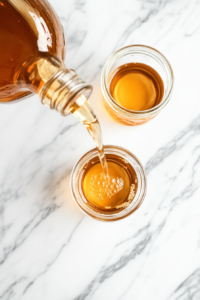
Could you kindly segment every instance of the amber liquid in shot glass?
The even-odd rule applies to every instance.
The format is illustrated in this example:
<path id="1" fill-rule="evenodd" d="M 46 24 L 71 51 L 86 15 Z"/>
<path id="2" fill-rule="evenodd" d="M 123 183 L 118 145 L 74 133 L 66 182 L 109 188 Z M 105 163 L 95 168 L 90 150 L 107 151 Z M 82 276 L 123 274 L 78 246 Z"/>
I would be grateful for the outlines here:
<path id="1" fill-rule="evenodd" d="M 163 54 L 151 47 L 143 45 L 131 45 L 118 50 L 109 57 L 103 68 L 101 78 L 101 84 L 104 102 L 106 108 L 112 117 L 117 121 L 125 125 L 136 126 L 147 122 L 152 119 L 160 113 L 169 101 L 172 95 L 174 82 L 174 78 L 173 71 L 170 64 Z"/>
<path id="2" fill-rule="evenodd" d="M 82 176 L 82 180 L 81 184 L 83 193 L 89 204 L 97 209 L 105 210 L 114 212 L 117 210 L 126 208 L 130 204 L 134 198 L 137 191 L 138 181 L 136 173 L 133 167 L 127 161 L 116 155 L 112 154 L 108 154 L 106 155 L 109 174 L 107 178 L 103 173 L 102 167 L 97 157 L 93 159 L 87 164 L 84 170 L 84 175 Z"/>
<path id="3" fill-rule="evenodd" d="M 128 63 L 121 66 L 116 69 L 112 77 L 110 85 L 110 91 L 111 95 L 116 102 L 121 106 L 126 109 L 136 111 L 141 111 L 148 110 L 158 105 L 162 100 L 164 92 L 164 85 L 162 79 L 156 70 L 149 66 L 145 64 L 141 63 Z"/>

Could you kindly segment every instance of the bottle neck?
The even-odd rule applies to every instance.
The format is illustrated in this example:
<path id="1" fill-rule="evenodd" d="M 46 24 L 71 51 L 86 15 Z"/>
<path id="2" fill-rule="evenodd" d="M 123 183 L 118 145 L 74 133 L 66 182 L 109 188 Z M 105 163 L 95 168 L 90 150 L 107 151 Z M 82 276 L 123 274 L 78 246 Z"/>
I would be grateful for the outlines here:
<path id="1" fill-rule="evenodd" d="M 28 89 L 35 93 L 39 95 L 42 103 L 47 106 L 58 111 L 64 116 L 68 115 L 72 106 L 81 107 L 86 101 L 92 93 L 92 86 L 84 82 L 78 74 L 74 70 L 65 68 L 65 65 L 53 57 L 44 58 L 32 59 L 23 64 L 23 66 L 17 74 L 15 81 L 22 87 L 20 88 Z"/>

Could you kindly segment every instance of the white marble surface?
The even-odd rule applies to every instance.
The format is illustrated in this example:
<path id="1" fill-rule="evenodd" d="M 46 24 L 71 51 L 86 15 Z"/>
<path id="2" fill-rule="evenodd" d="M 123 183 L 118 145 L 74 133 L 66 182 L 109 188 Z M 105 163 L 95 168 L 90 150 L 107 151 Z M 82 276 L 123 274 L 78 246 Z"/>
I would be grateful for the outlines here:
<path id="1" fill-rule="evenodd" d="M 15 105 L 0 105 L 0 112 L 0 299 L 7 300 L 73 300 L 200 300 L 200 91 L 200 2 L 196 0 L 142 0 L 50 0 L 61 19 L 65 30 L 67 47 L 66 58 L 66 65 L 74 69 L 95 87 L 91 102 L 100 120 L 105 144 L 114 144 L 122 146 L 133 152 L 141 161 L 145 167 L 148 175 L 148 191 L 146 199 L 138 211 L 126 219 L 112 223 L 102 223 L 85 216 L 78 208 L 70 195 L 69 184 L 70 173 L 74 164 L 85 152 L 94 147 L 93 143 L 85 128 L 71 116 L 65 118 L 41 105 L 37 96 Z M 176 80 L 174 93 L 170 102 L 163 112 L 150 122 L 139 127 L 127 127 L 119 124 L 112 120 L 103 107 L 100 85 L 100 77 L 102 66 L 110 54 L 120 47 L 135 43 L 149 45 L 158 49 L 169 59 L 174 70 Z"/>

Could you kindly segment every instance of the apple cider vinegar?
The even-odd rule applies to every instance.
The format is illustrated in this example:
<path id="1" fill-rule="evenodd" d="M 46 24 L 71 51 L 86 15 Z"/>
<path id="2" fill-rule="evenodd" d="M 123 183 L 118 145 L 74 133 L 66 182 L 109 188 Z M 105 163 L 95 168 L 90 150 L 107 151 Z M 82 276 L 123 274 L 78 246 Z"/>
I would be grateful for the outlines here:
<path id="1" fill-rule="evenodd" d="M 108 170 L 108 177 L 105 176 L 101 165 L 97 158 L 92 159 L 87 165 L 84 171 L 84 174 L 82 178 L 82 188 L 84 195 L 88 202 L 88 204 L 93 206 L 97 209 L 114 211 L 120 209 L 124 209 L 131 203 L 134 198 L 137 191 L 138 181 L 136 173 L 133 167 L 125 160 L 118 156 L 113 154 L 108 154 L 110 155 L 106 155 Z"/>
<path id="2" fill-rule="evenodd" d="M 151 67 L 145 64 L 141 63 L 128 63 L 123 65 L 116 69 L 112 77 L 110 85 L 110 91 L 111 95 L 116 102 L 121 106 L 126 109 L 136 111 L 141 111 L 148 110 L 158 105 L 162 100 L 164 93 L 164 85 L 162 80 L 159 74 Z"/>

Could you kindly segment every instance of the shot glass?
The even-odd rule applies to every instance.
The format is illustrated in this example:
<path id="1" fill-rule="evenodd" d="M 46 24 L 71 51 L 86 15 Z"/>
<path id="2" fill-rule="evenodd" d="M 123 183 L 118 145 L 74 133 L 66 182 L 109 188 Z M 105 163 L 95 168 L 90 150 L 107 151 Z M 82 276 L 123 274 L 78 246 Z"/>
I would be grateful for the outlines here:
<path id="1" fill-rule="evenodd" d="M 123 124 L 128 125 L 139 125 L 144 123 L 150 120 L 156 116 L 166 105 L 169 101 L 171 97 L 173 89 L 174 83 L 174 77 L 172 68 L 165 56 L 155 49 L 147 46 L 141 45 L 131 45 L 120 49 L 110 56 L 106 62 L 103 68 L 101 78 L 101 84 L 104 101 L 105 106 L 112 117 L 117 121 Z M 110 90 L 110 85 L 112 78 L 112 76 L 116 69 L 123 65 L 128 63 L 142 63 L 148 65 L 158 72 L 164 84 L 164 94 L 162 99 L 160 103 L 152 108 L 147 110 L 139 111 L 130 110 L 125 108 L 118 104 L 115 100 L 111 95 Z"/>
<path id="2" fill-rule="evenodd" d="M 122 147 L 114 146 L 105 146 L 105 153 L 108 158 L 109 154 L 114 155 L 130 164 L 135 171 L 137 176 L 138 185 L 137 190 L 135 196 L 130 204 L 126 207 L 112 212 L 97 208 L 89 203 L 85 197 L 83 192 L 82 185 L 85 170 L 88 163 L 89 162 L 94 159 L 98 159 L 98 153 L 96 148 L 86 153 L 75 165 L 72 171 L 71 176 L 71 192 L 74 199 L 77 204 L 82 211 L 88 215 L 98 220 L 105 221 L 114 221 L 122 219 L 128 216 L 138 209 L 142 203 L 145 197 L 147 188 L 147 182 L 144 168 L 138 159 L 130 152 Z"/>

